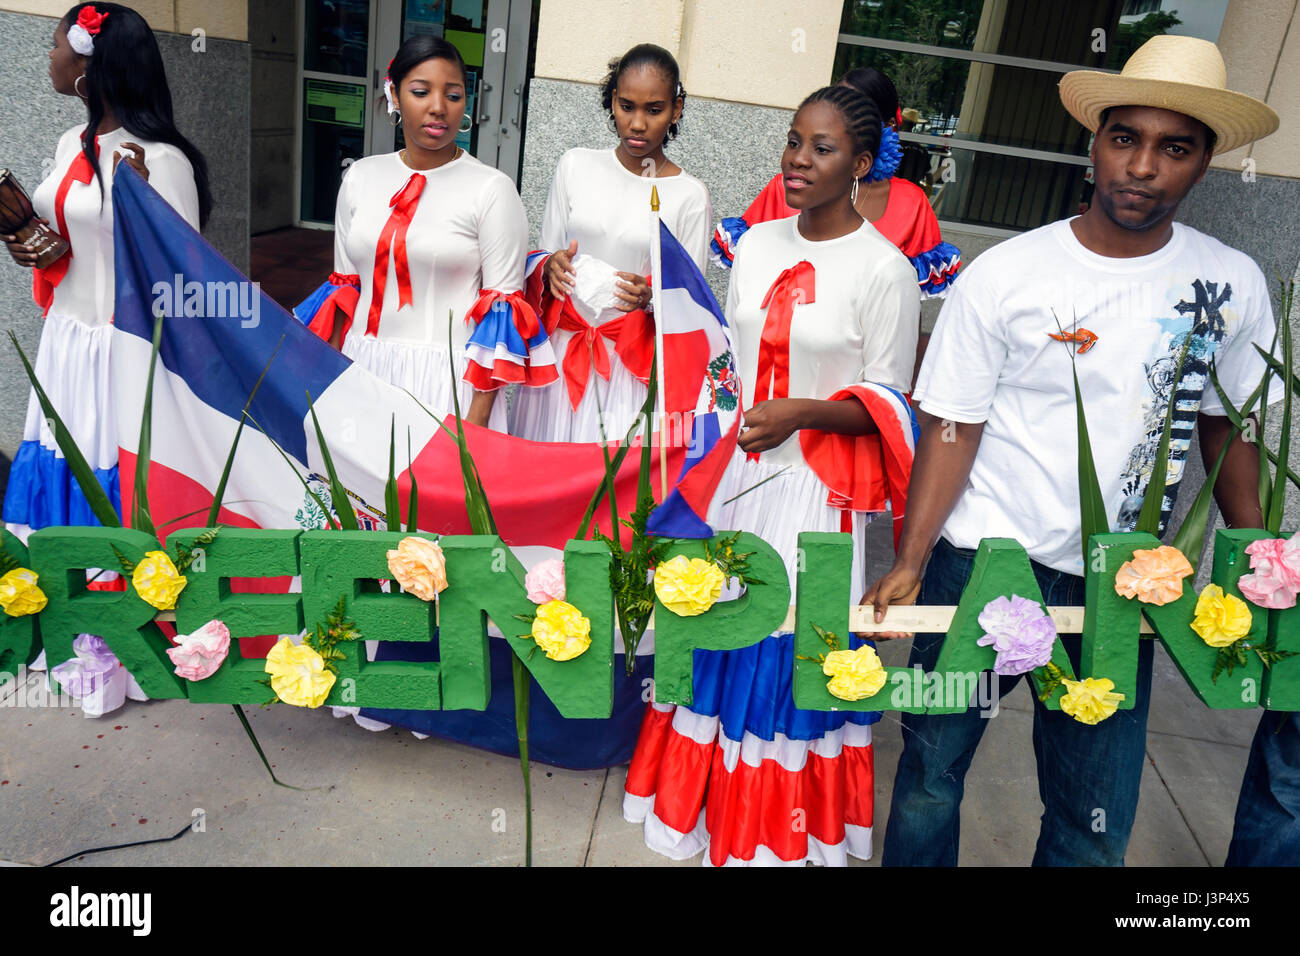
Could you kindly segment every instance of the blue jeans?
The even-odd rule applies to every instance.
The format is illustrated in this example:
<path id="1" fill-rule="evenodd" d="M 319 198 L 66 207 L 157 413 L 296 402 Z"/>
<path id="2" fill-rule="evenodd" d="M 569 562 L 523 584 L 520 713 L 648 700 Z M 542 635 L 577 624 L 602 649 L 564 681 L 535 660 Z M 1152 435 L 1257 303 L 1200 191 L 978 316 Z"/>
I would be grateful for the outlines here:
<path id="1" fill-rule="evenodd" d="M 1225 866 L 1300 866 L 1300 714 L 1266 711 L 1262 716 L 1252 744 L 1237 807 L 1232 838 Z"/>
<path id="2" fill-rule="evenodd" d="M 1094 727 L 1082 724 L 1060 711 L 1050 711 L 1034 697 L 1033 745 L 1038 769 L 1039 795 L 1044 807 L 1033 865 L 1122 866 L 1136 810 L 1142 770 L 1154 648 L 1151 640 L 1140 641 L 1136 700 L 1132 710 L 1120 710 Z M 904 746 L 897 770 L 883 853 L 884 866 L 956 866 L 958 858 L 960 806 L 964 791 L 964 779 L 988 721 L 975 706 L 962 713 L 946 715 L 902 714 Z M 923 580 L 920 604 L 956 605 L 973 566 L 975 552 L 956 548 L 941 538 L 932 555 Z M 1033 563 L 1034 572 L 1047 605 L 1083 605 L 1085 594 L 1084 579 Z M 944 635 L 916 635 L 909 664 L 934 670 Z M 1060 638 L 1078 675 L 1082 639 L 1078 635 Z M 1000 695 L 1005 696 L 1021 677 L 1000 677 Z"/>

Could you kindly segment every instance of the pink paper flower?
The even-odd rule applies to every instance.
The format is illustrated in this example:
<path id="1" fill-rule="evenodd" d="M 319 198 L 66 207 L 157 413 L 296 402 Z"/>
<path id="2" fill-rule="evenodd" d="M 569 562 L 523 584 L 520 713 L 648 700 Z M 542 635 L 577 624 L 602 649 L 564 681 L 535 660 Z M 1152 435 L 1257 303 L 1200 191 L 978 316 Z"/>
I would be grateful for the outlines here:
<path id="1" fill-rule="evenodd" d="M 1049 661 L 1056 634 L 1055 624 L 1037 602 L 1013 594 L 1010 598 L 1000 597 L 988 602 L 977 621 L 986 633 L 976 641 L 979 646 L 993 646 L 997 654 L 993 670 L 999 675 L 1012 676 L 1023 674 L 1044 665 Z"/>
<path id="2" fill-rule="evenodd" d="M 1287 540 L 1278 538 L 1257 540 L 1246 547 L 1246 553 L 1250 556 L 1252 573 L 1241 577 L 1237 585 L 1244 596 L 1257 606 L 1272 609 L 1287 609 L 1295 606 L 1300 589 L 1300 535 Z"/>
<path id="3" fill-rule="evenodd" d="M 227 656 L 230 643 L 230 634 L 226 625 L 218 620 L 212 620 L 190 635 L 178 635 L 177 646 L 168 649 L 167 653 L 175 666 L 176 675 L 187 680 L 196 681 L 208 678 L 218 669 Z"/>
<path id="4" fill-rule="evenodd" d="M 552 601 L 564 601 L 566 592 L 563 560 L 558 558 L 541 561 L 526 573 L 525 584 L 528 600 L 538 604 L 543 604 Z"/>

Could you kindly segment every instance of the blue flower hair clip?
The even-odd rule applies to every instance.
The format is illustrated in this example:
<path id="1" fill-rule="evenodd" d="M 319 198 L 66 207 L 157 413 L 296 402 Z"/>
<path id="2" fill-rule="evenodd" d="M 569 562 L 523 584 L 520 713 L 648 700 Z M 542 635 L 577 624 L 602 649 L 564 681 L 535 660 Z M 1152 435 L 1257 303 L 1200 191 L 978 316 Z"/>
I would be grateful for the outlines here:
<path id="1" fill-rule="evenodd" d="M 867 182 L 876 182 L 890 179 L 896 171 L 901 161 L 903 153 L 899 137 L 896 131 L 891 127 L 884 127 L 882 131 L 880 145 L 873 164 L 865 178 Z"/>

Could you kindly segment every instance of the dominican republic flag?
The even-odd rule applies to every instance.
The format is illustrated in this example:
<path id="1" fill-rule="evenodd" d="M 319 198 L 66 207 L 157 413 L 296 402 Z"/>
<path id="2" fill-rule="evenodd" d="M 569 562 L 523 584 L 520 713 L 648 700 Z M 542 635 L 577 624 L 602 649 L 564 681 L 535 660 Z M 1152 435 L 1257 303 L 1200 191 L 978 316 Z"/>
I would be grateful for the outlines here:
<path id="1" fill-rule="evenodd" d="M 662 504 L 651 515 L 647 530 L 656 535 L 684 538 L 707 538 L 714 534 L 706 519 L 708 508 L 734 450 L 741 421 L 741 387 L 728 325 L 702 274 L 665 224 L 661 223 L 661 313 L 656 317 L 663 329 L 666 402 L 668 409 L 693 408 L 689 446 L 676 484 Z"/>

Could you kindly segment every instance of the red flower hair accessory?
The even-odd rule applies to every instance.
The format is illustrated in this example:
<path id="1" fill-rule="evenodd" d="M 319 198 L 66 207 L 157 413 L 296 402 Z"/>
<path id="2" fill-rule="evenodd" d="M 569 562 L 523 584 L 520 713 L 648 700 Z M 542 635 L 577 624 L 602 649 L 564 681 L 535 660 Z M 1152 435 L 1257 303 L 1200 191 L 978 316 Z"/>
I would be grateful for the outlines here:
<path id="1" fill-rule="evenodd" d="M 79 54 L 83 56 L 89 56 L 93 54 L 93 37 L 99 33 L 109 14 L 99 12 L 92 6 L 87 6 L 81 9 L 75 24 L 68 28 L 68 38 L 70 46 Z"/>

